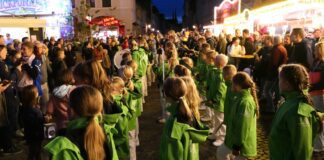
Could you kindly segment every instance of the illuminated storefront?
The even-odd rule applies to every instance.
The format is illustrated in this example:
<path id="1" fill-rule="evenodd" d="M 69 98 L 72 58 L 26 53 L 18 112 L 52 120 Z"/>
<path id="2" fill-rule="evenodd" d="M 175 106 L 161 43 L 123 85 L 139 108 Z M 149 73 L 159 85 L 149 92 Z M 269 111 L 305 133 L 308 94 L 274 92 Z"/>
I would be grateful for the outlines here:
<path id="1" fill-rule="evenodd" d="M 31 37 L 33 39 L 41 40 L 48 37 L 54 36 L 55 38 L 66 37 L 70 37 L 73 33 L 71 11 L 72 13 L 72 5 L 70 0 L 0 0 L 0 34 L 4 35 L 8 33 L 11 34 L 11 38 L 16 39 L 20 39 L 25 36 Z"/>
<path id="2" fill-rule="evenodd" d="M 239 14 L 234 15 L 230 17 L 225 17 L 222 24 L 217 24 L 217 28 L 227 29 L 227 33 L 233 34 L 235 29 L 248 29 L 251 31 L 256 31 L 267 32 L 273 35 L 276 34 L 283 34 L 293 28 L 300 27 L 305 28 L 307 32 L 307 30 L 311 31 L 315 28 L 324 28 L 324 0 L 277 0 L 273 3 L 266 6 L 259 5 L 258 3 L 257 8 L 254 9 L 253 5 L 250 6 L 251 9 L 247 9 L 250 7 L 246 7 L 248 3 L 243 4 L 244 0 L 243 0 L 238 3 L 239 5 Z M 215 22 L 217 22 L 219 18 L 215 6 Z M 226 0 L 223 2 L 230 2 L 233 4 L 237 0 Z M 221 25 L 223 27 L 218 27 Z"/>

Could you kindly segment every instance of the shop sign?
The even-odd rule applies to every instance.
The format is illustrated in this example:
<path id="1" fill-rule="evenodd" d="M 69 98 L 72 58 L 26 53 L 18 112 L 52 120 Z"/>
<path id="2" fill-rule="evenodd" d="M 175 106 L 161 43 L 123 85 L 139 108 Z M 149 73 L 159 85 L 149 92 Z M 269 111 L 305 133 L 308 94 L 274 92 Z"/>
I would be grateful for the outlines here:
<path id="1" fill-rule="evenodd" d="M 63 14 L 68 13 L 72 10 L 72 6 L 70 1 L 66 0 L 0 0 L 0 16 L 3 15 L 30 15 L 51 14 L 53 13 L 58 14 Z"/>
<path id="2" fill-rule="evenodd" d="M 106 17 L 100 17 L 94 18 L 91 22 L 90 20 L 90 24 L 92 24 L 102 26 L 119 26 L 120 21 L 113 17 L 109 17 L 110 16 Z"/>

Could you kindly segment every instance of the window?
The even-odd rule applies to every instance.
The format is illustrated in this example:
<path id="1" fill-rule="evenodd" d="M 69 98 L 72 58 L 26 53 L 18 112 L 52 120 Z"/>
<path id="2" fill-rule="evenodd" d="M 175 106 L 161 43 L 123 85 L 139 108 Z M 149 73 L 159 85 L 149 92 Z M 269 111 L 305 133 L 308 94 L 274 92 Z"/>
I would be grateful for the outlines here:
<path id="1" fill-rule="evenodd" d="M 95 7 L 95 0 L 88 0 L 86 1 L 89 6 L 91 7 Z"/>
<path id="2" fill-rule="evenodd" d="M 111 0 L 102 0 L 102 6 L 105 7 L 111 7 Z"/>

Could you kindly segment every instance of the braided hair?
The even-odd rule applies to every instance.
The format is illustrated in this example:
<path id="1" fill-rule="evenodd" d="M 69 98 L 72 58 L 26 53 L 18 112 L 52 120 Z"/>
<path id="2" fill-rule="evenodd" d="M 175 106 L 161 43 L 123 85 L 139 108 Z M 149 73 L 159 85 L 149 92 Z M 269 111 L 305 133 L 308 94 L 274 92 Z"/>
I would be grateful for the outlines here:
<path id="1" fill-rule="evenodd" d="M 279 68 L 280 73 L 280 77 L 284 78 L 285 80 L 289 82 L 289 83 L 295 91 L 299 92 L 302 96 L 302 98 L 303 102 L 308 104 L 313 107 L 313 103 L 307 91 L 307 90 L 310 86 L 309 76 L 307 71 L 305 67 L 299 64 L 287 64 L 289 65 L 284 65 Z M 320 119 L 318 114 L 316 114 L 318 120 L 320 124 L 319 127 L 319 128 L 320 133 L 323 129 L 322 121 Z"/>

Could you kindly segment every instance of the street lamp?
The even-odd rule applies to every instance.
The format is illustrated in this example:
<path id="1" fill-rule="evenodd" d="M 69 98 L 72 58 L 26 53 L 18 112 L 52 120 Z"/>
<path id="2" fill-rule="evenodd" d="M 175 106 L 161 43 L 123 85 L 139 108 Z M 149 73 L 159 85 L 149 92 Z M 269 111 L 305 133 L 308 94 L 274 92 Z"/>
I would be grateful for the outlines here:
<path id="1" fill-rule="evenodd" d="M 194 25 L 191 27 L 194 29 L 196 29 L 196 26 Z"/>

